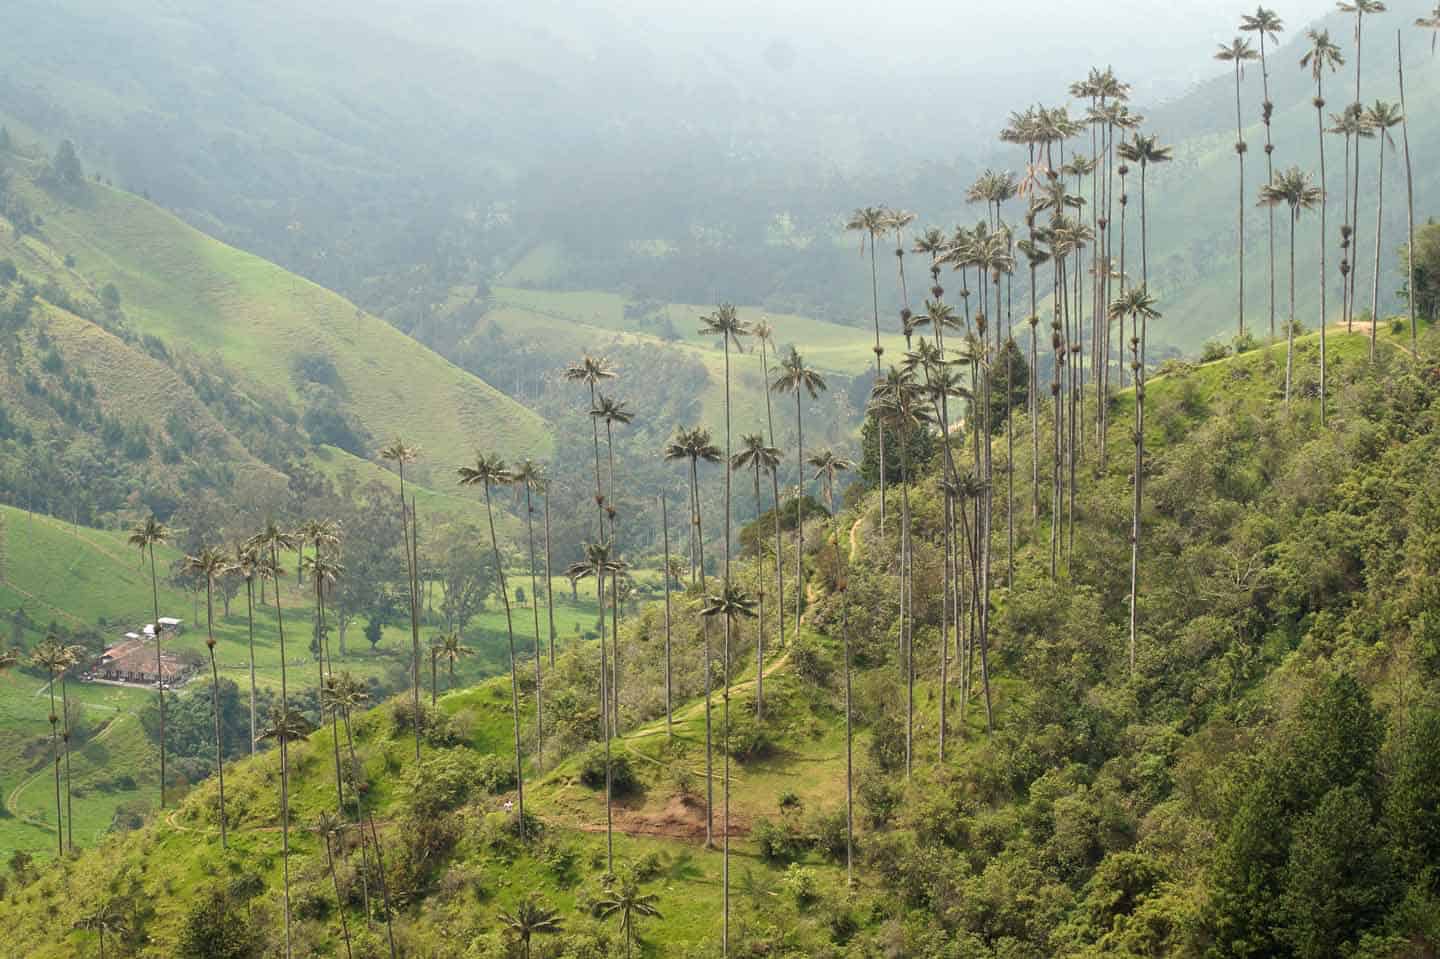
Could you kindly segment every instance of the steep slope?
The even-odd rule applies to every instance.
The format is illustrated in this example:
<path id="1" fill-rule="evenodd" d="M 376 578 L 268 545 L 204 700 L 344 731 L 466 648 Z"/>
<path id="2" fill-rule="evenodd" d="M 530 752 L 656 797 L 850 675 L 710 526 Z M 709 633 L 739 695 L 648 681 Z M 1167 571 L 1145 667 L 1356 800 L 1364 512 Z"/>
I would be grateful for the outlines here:
<path id="1" fill-rule="evenodd" d="M 511 455 L 545 453 L 547 440 L 543 422 L 517 404 L 336 295 L 253 256 L 218 243 L 139 198 L 92 183 L 74 200 L 33 188 L 27 194 L 36 213 L 44 217 L 46 238 L 97 285 L 115 284 L 139 330 L 175 346 L 218 358 L 273 395 L 301 399 L 294 372 L 297 359 L 318 356 L 332 365 L 338 381 L 328 384 L 372 435 L 380 440 L 402 434 L 431 452 L 431 461 L 443 468 L 460 464 L 477 445 Z"/>

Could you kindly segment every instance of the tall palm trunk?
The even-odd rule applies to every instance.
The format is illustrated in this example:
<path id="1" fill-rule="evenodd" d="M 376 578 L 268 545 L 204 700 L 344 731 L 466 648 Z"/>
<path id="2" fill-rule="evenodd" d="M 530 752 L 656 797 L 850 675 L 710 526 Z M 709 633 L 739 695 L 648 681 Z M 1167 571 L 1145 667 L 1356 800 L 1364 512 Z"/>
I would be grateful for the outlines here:
<path id="1" fill-rule="evenodd" d="M 253 578 L 246 577 L 247 605 L 247 622 L 250 684 L 250 750 L 252 757 L 256 754 L 258 732 L 257 728 L 255 655 L 254 636 L 254 589 Z"/>
<path id="2" fill-rule="evenodd" d="M 540 628 L 534 528 L 534 512 L 531 487 L 527 481 L 525 488 L 527 536 L 530 566 L 531 598 L 534 626 L 535 651 L 536 711 L 537 759 L 543 768 L 544 759 L 543 716 L 543 692 L 542 673 L 543 647 Z"/>
<path id="3" fill-rule="evenodd" d="M 724 626 L 722 666 L 724 681 L 722 700 L 722 719 L 725 739 L 724 743 L 722 807 L 722 887 L 723 909 L 722 954 L 728 957 L 730 914 L 730 751 L 731 647 L 733 627 L 732 616 L 726 615 Z M 732 541 L 732 488 L 733 484 L 732 453 L 732 426 L 730 352 L 731 336 L 726 332 L 722 337 L 724 348 L 725 423 L 726 443 L 724 465 L 724 502 L 725 506 L 724 555 L 724 588 L 729 591 L 732 581 L 731 565 Z"/>
<path id="4" fill-rule="evenodd" d="M 607 866 L 607 874 L 614 875 L 613 822 L 613 784 L 611 760 L 611 729 L 608 713 L 609 697 L 605 637 L 605 595 L 603 570 L 596 569 L 597 589 L 597 602 L 600 618 L 600 648 L 601 654 L 600 687 L 601 713 L 600 717 L 605 759 L 605 787 Z"/>
<path id="5" fill-rule="evenodd" d="M 1322 428 L 1326 423 L 1327 389 L 1327 318 L 1328 314 L 1327 293 L 1328 284 L 1326 250 L 1328 191 L 1323 116 L 1323 82 L 1321 72 L 1317 70 L 1316 79 L 1317 128 L 1318 134 L 1320 166 L 1320 219 L 1320 301 L 1320 421 Z"/>
<path id="6" fill-rule="evenodd" d="M 795 391 L 797 423 L 797 466 L 798 480 L 796 513 L 797 517 L 794 589 L 796 597 L 795 631 L 798 637 L 803 614 L 804 592 L 803 559 L 804 539 L 804 507 L 806 486 L 804 470 L 803 419 L 803 408 L 801 396 L 803 389 L 797 386 Z M 886 470 L 882 442 L 881 449 L 880 470 L 882 489 Z M 882 494 L 882 541 L 883 539 L 883 492 Z M 883 436 L 883 426 L 879 427 Z"/>
<path id="7" fill-rule="evenodd" d="M 1353 180 L 1354 192 L 1351 200 L 1350 221 L 1353 225 L 1354 233 L 1351 239 L 1351 249 L 1355 250 L 1352 258 L 1353 266 L 1349 276 L 1349 311 L 1346 318 L 1353 320 L 1354 304 L 1358 286 L 1360 254 L 1359 221 L 1359 200 L 1362 158 L 1361 139 L 1357 132 L 1355 147 Z M 1364 12 L 1357 12 L 1355 33 L 1356 51 L 1356 82 L 1354 103 L 1358 108 L 1363 105 L 1361 90 L 1363 51 L 1363 28 Z M 1373 323 L 1378 322 L 1378 316 L 1372 315 L 1372 335 L 1374 330 Z M 1382 130 L 1379 139 L 1383 142 L 1384 134 Z"/>
<path id="8" fill-rule="evenodd" d="M 339 885 L 330 837 L 328 833 L 322 837 L 324 841 L 328 868 L 337 899 L 337 911 L 339 912 L 342 926 L 342 934 L 346 949 L 347 959 L 353 959 L 347 916 Z"/>
<path id="9" fill-rule="evenodd" d="M 218 670 L 215 653 L 215 641 L 213 631 L 213 578 L 206 576 L 206 602 L 207 646 L 212 674 L 212 709 L 214 724 L 216 763 L 219 797 L 219 810 L 220 832 L 222 849 L 228 848 L 227 829 L 224 794 L 224 761 L 218 683 Z"/>
<path id="10" fill-rule="evenodd" d="M 1379 153 L 1377 169 L 1377 196 L 1375 238 L 1375 248 L 1372 295 L 1370 341 L 1369 356 L 1372 363 L 1376 360 L 1377 332 L 1380 320 L 1378 309 L 1382 244 L 1382 226 L 1383 220 L 1385 156 L 1384 151 L 1386 131 L 1380 129 L 1377 133 L 1377 148 Z"/>
<path id="11" fill-rule="evenodd" d="M 712 658 L 708 619 L 702 623 L 702 634 L 704 645 L 706 765 L 706 848 L 713 848 L 713 790 L 714 784 L 713 767 L 712 690 L 713 677 Z M 702 595 L 707 587 L 703 555 L 703 532 L 698 487 L 698 461 L 692 456 L 691 461 L 692 525 L 699 555 L 699 576 Z"/>
<path id="12" fill-rule="evenodd" d="M 73 838 L 73 799 L 70 752 L 70 740 L 67 680 L 66 671 L 62 670 L 60 674 L 61 692 L 62 739 L 64 759 L 65 796 L 66 814 L 66 842 L 68 850 L 72 855 L 74 851 Z"/>
<path id="13" fill-rule="evenodd" d="M 1239 296 L 1238 317 L 1238 328 L 1239 336 L 1244 337 L 1245 331 L 1245 152 L 1241 97 L 1241 58 L 1237 56 L 1234 61 L 1235 67 L 1235 95 L 1237 130 L 1236 148 L 1239 170 L 1239 189 L 1237 206 L 1238 246 L 1239 253 L 1238 264 Z"/>
<path id="14" fill-rule="evenodd" d="M 621 671 L 620 666 L 619 631 L 620 601 L 619 592 L 620 576 L 611 576 L 612 614 L 611 672 L 609 716 L 616 737 L 620 734 L 619 704 Z M 618 536 L 616 524 L 618 514 L 615 510 L 615 464 L 613 442 L 613 426 L 607 418 L 606 423 L 606 433 L 608 464 L 608 491 L 606 503 L 610 511 L 610 541 L 618 551 Z"/>
<path id="15" fill-rule="evenodd" d="M 279 739 L 281 774 L 281 807 L 285 950 L 286 959 L 293 955 L 291 929 L 292 914 L 290 894 L 289 850 L 288 836 L 289 824 L 288 787 L 288 735 L 282 735 Z M 275 608 L 281 665 L 281 704 L 282 714 L 288 716 L 288 677 L 280 584 L 277 544 L 272 540 L 270 545 L 272 565 L 275 573 Z"/>
<path id="16" fill-rule="evenodd" d="M 840 569 L 847 580 L 841 592 L 841 623 L 845 676 L 846 791 L 846 868 L 847 886 L 853 886 L 853 840 L 854 828 L 853 805 L 853 719 L 852 696 L 852 666 L 851 643 L 848 621 L 848 546 L 842 545 L 841 531 L 837 523 L 837 551 L 843 558 L 840 563 Z"/>
<path id="17" fill-rule="evenodd" d="M 1269 78 L 1265 30 L 1260 30 L 1259 35 L 1263 96 L 1262 114 L 1266 138 L 1267 183 L 1274 182 L 1272 123 L 1273 104 L 1270 99 L 1268 82 Z M 1276 333 L 1276 271 L 1275 248 L 1275 207 L 1268 208 L 1268 248 L 1269 310 L 1270 340 L 1274 340 Z"/>
<path id="18" fill-rule="evenodd" d="M 671 592 L 670 555 L 667 497 L 662 493 L 660 499 L 662 522 L 663 555 L 662 578 L 664 587 L 665 615 L 665 697 L 667 741 L 673 741 L 672 674 L 672 615 Z"/>
<path id="19" fill-rule="evenodd" d="M 1407 186 L 1408 236 L 1407 248 L 1408 298 L 1407 303 L 1410 316 L 1412 355 L 1418 360 L 1418 329 L 1416 309 L 1416 279 L 1414 259 L 1415 229 L 1413 178 L 1408 130 L 1408 114 L 1406 103 L 1402 40 L 1401 33 L 1397 29 L 1397 66 L 1402 124 L 1402 133 Z"/>
<path id="20" fill-rule="evenodd" d="M 555 647 L 556 633 L 554 607 L 551 539 L 550 494 L 547 486 L 544 497 L 544 536 L 546 587 L 546 595 L 548 615 L 549 653 L 551 669 L 555 667 Z"/>
<path id="21" fill-rule="evenodd" d="M 402 535 L 406 557 L 407 582 L 412 644 L 411 670 L 412 706 L 414 717 L 414 738 L 415 758 L 419 762 L 421 746 L 421 656 L 419 640 L 418 613 L 415 591 L 414 551 L 411 546 L 411 522 L 405 491 L 404 463 L 402 459 L 399 463 L 400 491 L 400 501 L 402 517 Z M 278 600 L 278 583 L 277 579 L 277 604 Z"/>
<path id="22" fill-rule="evenodd" d="M 913 766 L 914 708 L 915 685 L 913 609 L 909 607 L 913 599 L 911 540 L 911 519 L 909 494 L 910 468 L 908 433 L 908 422 L 900 424 L 901 483 L 902 505 L 901 566 L 902 596 L 902 634 L 905 644 L 905 663 L 907 690 L 906 765 L 907 778 L 911 776 Z"/>
<path id="23" fill-rule="evenodd" d="M 506 616 L 512 700 L 512 710 L 517 796 L 518 832 L 523 843 L 525 837 L 525 824 L 523 769 L 519 707 L 517 662 L 512 609 L 494 523 L 491 485 L 487 481 L 485 488 L 487 518 L 498 581 Z"/>
<path id="24" fill-rule="evenodd" d="M 56 826 L 57 836 L 57 858 L 63 858 L 65 850 L 65 832 L 61 790 L 61 771 L 62 761 L 58 727 L 59 717 L 56 711 L 55 696 L 56 671 L 52 666 L 49 670 L 49 688 L 50 708 L 49 721 L 51 726 L 55 795 L 57 818 Z"/>
<path id="25" fill-rule="evenodd" d="M 152 597 L 156 651 L 158 715 L 159 724 L 160 792 L 160 808 L 166 808 L 166 719 L 165 688 L 162 653 L 162 634 L 158 601 L 158 581 L 153 540 L 148 546 L 152 581 Z M 277 576 L 276 583 L 276 594 L 277 610 L 279 605 L 279 580 Z"/>
<path id="26" fill-rule="evenodd" d="M 756 716 L 757 722 L 763 720 L 764 708 L 763 686 L 765 653 L 764 596 L 762 586 L 759 592 L 759 621 L 757 625 L 757 639 Z M 760 463 L 756 458 L 753 469 L 753 489 L 755 501 L 757 522 L 763 514 L 763 506 L 760 489 Z M 763 581 L 764 571 L 764 549 L 756 542 L 756 579 L 758 585 Z"/>
<path id="27" fill-rule="evenodd" d="M 782 526 L 777 469 L 772 469 L 770 473 L 772 482 L 772 491 L 775 505 L 774 520 L 776 595 L 776 610 L 778 641 L 777 648 L 783 649 L 785 645 L 785 606 L 783 586 L 783 551 Z M 760 337 L 763 377 L 762 391 L 765 395 L 767 427 L 767 445 L 775 447 L 775 433 L 766 342 L 764 338 Z"/>
<path id="28" fill-rule="evenodd" d="M 1285 392 L 1285 400 L 1287 411 L 1290 409 L 1292 393 L 1293 375 L 1294 344 L 1296 320 L 1296 255 L 1295 250 L 1296 234 L 1299 212 L 1299 208 L 1292 208 L 1290 230 L 1290 315 L 1287 330 L 1287 346 Z"/>
<path id="29" fill-rule="evenodd" d="M 874 354 L 877 380 L 882 376 L 882 360 L 883 348 L 881 342 L 878 308 L 878 278 L 876 264 L 876 234 L 872 232 L 870 249 L 872 270 L 872 297 L 875 338 Z M 878 439 L 878 448 L 880 467 L 880 533 L 883 541 L 886 518 L 886 481 L 885 432 L 883 422 L 877 421 Z M 795 626 L 798 636 L 800 625 L 800 602 L 798 595 L 803 589 L 798 569 L 795 587 L 797 592 L 797 614 Z M 800 468 L 802 478 L 801 487 L 803 492 L 803 472 L 804 466 L 802 455 Z"/>

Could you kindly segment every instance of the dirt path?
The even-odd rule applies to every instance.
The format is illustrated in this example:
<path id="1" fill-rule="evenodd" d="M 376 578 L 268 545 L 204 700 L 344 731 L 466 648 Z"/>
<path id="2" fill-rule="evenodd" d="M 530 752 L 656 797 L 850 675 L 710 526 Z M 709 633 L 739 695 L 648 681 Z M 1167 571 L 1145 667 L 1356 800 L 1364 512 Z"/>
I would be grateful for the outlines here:
<path id="1" fill-rule="evenodd" d="M 33 826 L 49 831 L 55 831 L 55 827 L 47 822 L 33 819 L 23 814 L 18 805 L 20 795 L 42 777 L 49 775 L 52 771 L 42 768 L 16 786 L 5 798 L 4 806 L 7 813 L 14 818 Z M 91 742 L 101 742 L 108 738 L 124 717 L 117 715 Z"/>

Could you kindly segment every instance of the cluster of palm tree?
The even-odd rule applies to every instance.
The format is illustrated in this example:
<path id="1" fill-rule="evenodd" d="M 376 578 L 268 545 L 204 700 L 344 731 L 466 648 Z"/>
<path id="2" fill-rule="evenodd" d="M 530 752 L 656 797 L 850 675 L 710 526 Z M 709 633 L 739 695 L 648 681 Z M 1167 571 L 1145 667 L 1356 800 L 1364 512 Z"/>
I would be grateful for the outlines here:
<path id="1" fill-rule="evenodd" d="M 1249 39 L 1238 37 L 1218 50 L 1216 58 L 1234 64 L 1236 103 L 1236 151 L 1239 162 L 1239 329 L 1245 333 L 1245 205 L 1247 194 L 1244 165 L 1247 149 L 1242 101 L 1243 65 L 1259 59 L 1262 75 L 1261 120 L 1265 130 L 1266 179 L 1259 192 L 1259 204 L 1269 208 L 1269 307 L 1271 339 L 1275 337 L 1276 294 L 1275 211 L 1284 206 L 1290 213 L 1291 264 L 1289 329 L 1296 325 L 1294 302 L 1294 246 L 1298 221 L 1302 213 L 1319 208 L 1320 290 L 1320 417 L 1323 424 L 1327 414 L 1327 335 L 1330 282 L 1327 265 L 1328 217 L 1327 134 L 1343 137 L 1345 154 L 1340 235 L 1341 315 L 1348 330 L 1353 331 L 1360 277 L 1360 202 L 1364 140 L 1377 141 L 1374 256 L 1370 293 L 1370 358 L 1374 360 L 1378 329 L 1386 149 L 1395 150 L 1394 127 L 1402 127 L 1410 240 L 1413 245 L 1414 221 L 1413 185 L 1404 102 L 1404 67 L 1400 37 L 1397 31 L 1396 64 L 1400 103 L 1378 100 L 1367 106 L 1362 99 L 1364 32 L 1365 19 L 1387 12 L 1381 0 L 1340 0 L 1337 10 L 1354 16 L 1355 88 L 1353 100 L 1326 122 L 1325 77 L 1346 65 L 1343 51 L 1326 30 L 1309 30 L 1300 65 L 1314 81 L 1318 156 L 1318 182 L 1298 164 L 1276 171 L 1272 130 L 1274 103 L 1270 100 L 1268 42 L 1277 44 L 1285 24 L 1275 12 L 1262 6 L 1240 20 L 1240 32 L 1255 35 L 1259 42 L 1258 53 Z M 1287 331 L 1286 399 L 1289 403 L 1293 376 L 1293 335 Z M 1440 29 L 1439 16 L 1415 21 L 1421 28 Z M 1413 352 L 1417 331 L 1412 307 L 1410 320 Z M 1408 288 L 1414 287 L 1413 264 Z"/>

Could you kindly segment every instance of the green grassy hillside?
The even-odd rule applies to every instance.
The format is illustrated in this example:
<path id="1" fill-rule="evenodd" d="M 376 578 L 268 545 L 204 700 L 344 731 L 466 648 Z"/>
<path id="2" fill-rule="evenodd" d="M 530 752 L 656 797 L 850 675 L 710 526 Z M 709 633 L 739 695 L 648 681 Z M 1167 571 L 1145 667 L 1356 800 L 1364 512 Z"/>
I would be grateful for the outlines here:
<path id="1" fill-rule="evenodd" d="M 332 364 L 337 380 L 329 385 L 372 436 L 382 441 L 401 433 L 427 451 L 430 461 L 448 468 L 462 464 L 478 446 L 509 455 L 544 455 L 548 450 L 548 434 L 541 420 L 476 378 L 454 367 L 380 320 L 367 315 L 338 296 L 262 260 L 211 239 L 141 199 L 100 185 L 87 183 L 81 196 L 64 198 L 35 188 L 26 194 L 35 213 L 45 217 L 44 237 L 58 254 L 72 258 L 93 289 L 114 283 L 138 332 L 158 336 L 171 347 L 218 359 L 269 394 L 300 403 L 300 384 L 293 370 L 298 357 L 322 357 Z"/>

